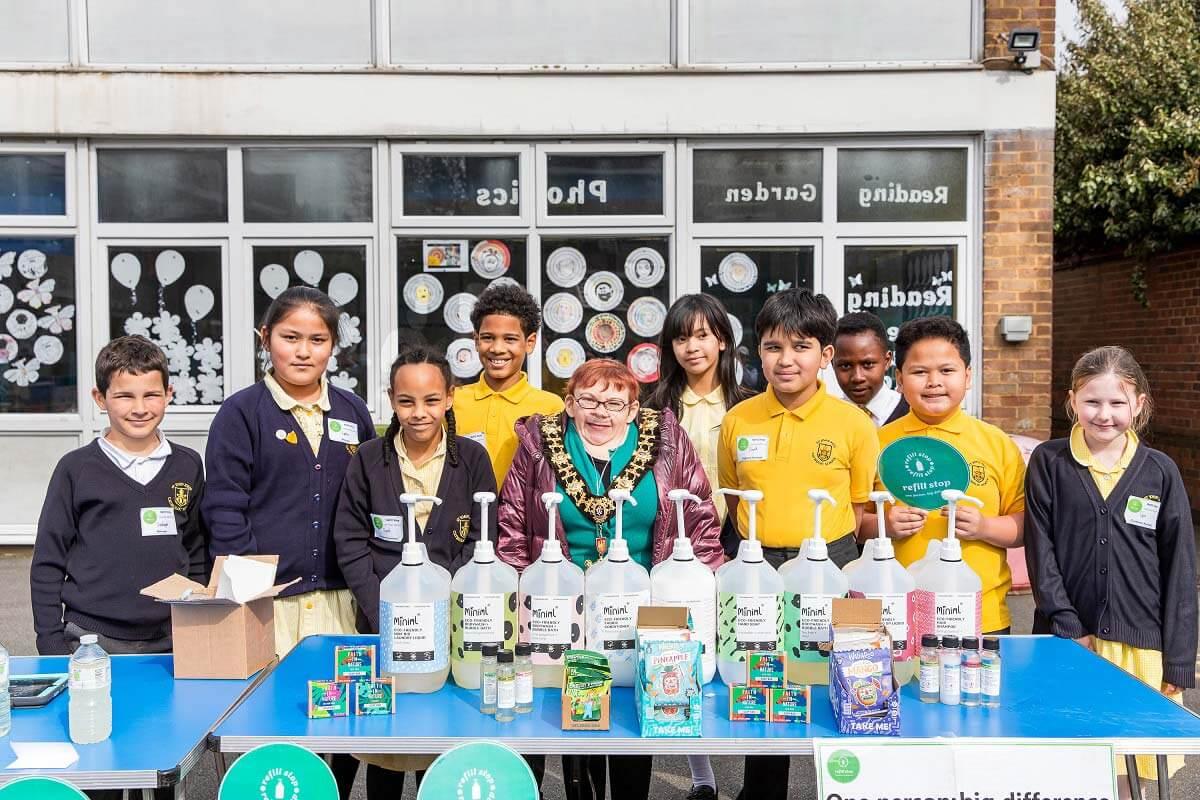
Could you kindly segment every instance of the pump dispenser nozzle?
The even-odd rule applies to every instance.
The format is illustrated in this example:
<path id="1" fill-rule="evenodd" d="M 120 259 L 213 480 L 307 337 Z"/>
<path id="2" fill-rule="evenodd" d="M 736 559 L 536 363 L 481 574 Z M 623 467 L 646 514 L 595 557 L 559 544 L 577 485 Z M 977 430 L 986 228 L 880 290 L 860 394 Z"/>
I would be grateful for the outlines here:
<path id="1" fill-rule="evenodd" d="M 940 557 L 942 561 L 962 561 L 961 543 L 955 535 L 957 503 L 965 501 L 982 508 L 984 504 L 982 500 L 958 490 L 948 489 L 941 492 L 941 497 L 947 504 L 948 509 L 947 522 L 947 535 L 942 544 Z"/>
<path id="2" fill-rule="evenodd" d="M 761 543 L 757 540 L 756 525 L 756 505 L 763 500 L 764 496 L 762 492 L 754 489 L 740 490 L 725 488 L 718 488 L 716 493 L 737 497 L 747 502 L 749 506 L 748 513 L 748 537 L 744 543 L 745 547 L 743 560 L 749 562 L 761 562 L 763 558 Z"/>
<path id="3" fill-rule="evenodd" d="M 678 488 L 668 491 L 668 500 L 676 505 L 677 537 L 674 543 L 672 559 L 682 561 L 694 560 L 694 552 L 691 541 L 687 536 L 685 530 L 684 504 L 688 499 L 698 503 L 703 499 L 682 488 Z"/>
<path id="4" fill-rule="evenodd" d="M 495 553 L 494 544 L 488 538 L 488 526 L 489 520 L 487 510 L 488 506 L 496 501 L 495 492 L 481 491 L 473 494 L 473 500 L 480 505 L 480 541 L 475 544 L 473 555 L 473 561 L 477 563 L 493 563 L 495 559 Z"/>
<path id="5" fill-rule="evenodd" d="M 408 535 L 408 540 L 402 548 L 402 564 L 409 566 L 421 565 L 425 560 L 424 553 L 416 538 L 415 507 L 416 503 L 424 501 L 431 502 L 435 505 L 440 505 L 443 501 L 436 496 L 402 493 L 399 498 L 400 502 L 406 506 Z"/>
<path id="6" fill-rule="evenodd" d="M 563 502 L 564 498 L 562 494 L 555 492 L 547 492 L 542 494 L 541 499 L 546 508 L 548 517 L 548 538 L 543 544 L 541 559 L 547 562 L 558 562 L 563 560 L 563 556 L 561 544 L 557 537 L 557 514 L 556 507 Z"/>
<path id="7" fill-rule="evenodd" d="M 625 562 L 630 560 L 628 545 L 623 536 L 623 505 L 626 501 L 636 507 L 637 502 L 629 491 L 622 489 L 613 489 L 608 494 L 609 498 L 615 503 L 615 527 L 614 540 L 610 543 L 606 557 L 610 560 L 616 562 Z"/>
<path id="8" fill-rule="evenodd" d="M 827 490 L 819 489 L 810 489 L 807 493 L 808 497 L 814 504 L 814 524 L 812 537 L 806 542 L 808 560 L 821 561 L 829 559 L 827 545 L 822 535 L 822 504 L 827 503 L 835 506 L 836 502 L 832 496 Z"/>
<path id="9" fill-rule="evenodd" d="M 878 529 L 878 534 L 873 544 L 873 560 L 889 560 L 895 558 L 894 543 L 886 536 L 886 525 L 885 508 L 886 504 L 896 502 L 894 496 L 888 491 L 876 491 L 869 494 L 869 501 L 875 503 Z"/>

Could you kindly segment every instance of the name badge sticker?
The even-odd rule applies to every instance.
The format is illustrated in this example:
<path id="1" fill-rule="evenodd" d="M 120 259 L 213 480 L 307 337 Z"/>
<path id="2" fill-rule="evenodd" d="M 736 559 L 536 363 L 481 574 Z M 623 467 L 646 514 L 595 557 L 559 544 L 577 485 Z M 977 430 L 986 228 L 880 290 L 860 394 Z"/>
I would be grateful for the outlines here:
<path id="1" fill-rule="evenodd" d="M 769 437 L 765 435 L 758 436 L 738 436 L 735 443 L 736 449 L 736 462 L 765 461 L 769 456 Z"/>
<path id="2" fill-rule="evenodd" d="M 375 537 L 386 541 L 403 542 L 405 537 L 405 521 L 403 516 L 394 516 L 382 515 L 371 513 L 371 519 Z"/>
<path id="3" fill-rule="evenodd" d="M 1127 500 L 1124 513 L 1125 523 L 1151 530 L 1156 530 L 1158 517 L 1161 505 L 1161 501 L 1142 497 L 1130 496 Z"/>
<path id="4" fill-rule="evenodd" d="M 175 517 L 174 510 L 169 507 L 149 507 L 140 509 L 139 516 L 142 536 L 177 536 L 178 532 Z"/>
<path id="5" fill-rule="evenodd" d="M 332 418 L 328 420 L 328 435 L 331 441 L 346 444 L 350 444 L 355 445 L 359 444 L 358 428 L 356 423 Z"/>

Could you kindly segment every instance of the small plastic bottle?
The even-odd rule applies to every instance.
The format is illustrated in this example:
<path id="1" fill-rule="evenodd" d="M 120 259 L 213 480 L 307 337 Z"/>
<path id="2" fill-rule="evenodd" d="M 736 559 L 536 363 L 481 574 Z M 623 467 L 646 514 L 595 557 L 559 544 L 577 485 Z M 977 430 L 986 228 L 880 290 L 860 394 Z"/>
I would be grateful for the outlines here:
<path id="1" fill-rule="evenodd" d="M 962 643 L 961 662 L 962 667 L 961 682 L 961 701 L 964 706 L 976 706 L 980 704 L 981 659 L 979 651 L 979 640 L 975 637 L 963 637 Z"/>
<path id="2" fill-rule="evenodd" d="M 533 703 L 533 671 L 531 657 L 531 645 L 524 643 L 518 643 L 515 649 L 514 669 L 515 675 L 515 713 L 528 713 L 532 711 Z"/>
<path id="3" fill-rule="evenodd" d="M 961 660 L 960 641 L 957 636 L 947 636 L 942 638 L 939 659 L 941 668 L 939 678 L 939 691 L 940 703 L 948 705 L 959 705 L 961 701 Z"/>
<path id="4" fill-rule="evenodd" d="M 498 661 L 496 675 L 497 690 L 496 695 L 496 721 L 501 722 L 512 722 L 515 718 L 515 672 L 513 651 L 503 650 L 498 653 Z"/>
<path id="5" fill-rule="evenodd" d="M 480 711 L 485 714 L 495 714 L 497 707 L 497 658 L 498 646 L 493 644 L 484 644 L 481 649 L 481 657 L 480 666 L 481 682 L 480 686 L 481 698 Z"/>
<path id="6" fill-rule="evenodd" d="M 1001 690 L 1002 664 L 1000 652 L 1000 640 L 996 637 L 984 637 L 981 658 L 981 700 L 983 706 L 994 708 L 1000 706 Z"/>
<path id="7" fill-rule="evenodd" d="M 77 744 L 90 744 L 105 741 L 110 737 L 112 728 L 111 669 L 110 658 L 97 642 L 99 638 L 94 633 L 80 636 L 80 646 L 76 649 L 69 662 L 68 701 L 68 728 L 71 741 Z"/>
<path id="8" fill-rule="evenodd" d="M 921 702 L 930 703 L 939 703 L 939 640 L 934 634 L 926 634 L 922 636 L 919 658 L 920 662 L 919 673 L 919 694 Z"/>
<path id="9" fill-rule="evenodd" d="M 9 677 L 9 655 L 4 646 L 0 643 L 0 737 L 7 736 L 11 729 L 11 703 Z"/>

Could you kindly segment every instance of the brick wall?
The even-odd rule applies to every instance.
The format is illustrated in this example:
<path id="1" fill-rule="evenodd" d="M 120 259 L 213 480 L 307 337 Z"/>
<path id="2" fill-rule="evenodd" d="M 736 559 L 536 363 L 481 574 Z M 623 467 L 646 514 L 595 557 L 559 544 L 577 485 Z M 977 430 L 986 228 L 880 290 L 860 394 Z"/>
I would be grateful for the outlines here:
<path id="1" fill-rule="evenodd" d="M 984 58 L 1007 59 L 1011 64 L 1011 55 L 1007 49 L 1007 35 L 1013 28 L 1034 28 L 1041 31 L 1041 53 L 1052 62 L 1055 56 L 1055 0 L 984 0 Z M 1004 63 L 997 61 L 985 64 L 986 67 L 1002 69 L 1007 68 Z M 1028 66 L 1036 68 L 1035 59 L 1029 58 Z M 1043 63 L 1044 68 L 1053 68 L 1047 63 Z"/>
<path id="2" fill-rule="evenodd" d="M 1065 435 L 1070 426 L 1061 404 L 1069 387 L 1070 371 L 1078 357 L 1095 346 L 1114 344 L 1130 349 L 1147 374 L 1156 409 L 1146 441 L 1169 454 L 1179 464 L 1194 509 L 1200 510 L 1200 243 L 1151 261 L 1147 270 L 1149 308 L 1144 308 L 1132 297 L 1130 281 L 1133 263 L 1119 255 L 1095 256 L 1077 263 L 1069 261 L 1057 265 L 1054 273 L 1053 426 L 1055 435 Z"/>
<path id="3" fill-rule="evenodd" d="M 1052 249 L 1053 167 L 1053 132 L 1049 130 L 1030 131 L 989 131 L 984 139 L 983 269 L 982 304 L 982 374 L 976 369 L 976 383 L 982 378 L 983 418 L 1007 431 L 1045 439 L 1050 432 L 1053 253 Z M 998 331 L 1001 316 L 1028 315 L 1033 317 L 1033 333 L 1028 341 L 1017 344 L 1006 343 Z"/>

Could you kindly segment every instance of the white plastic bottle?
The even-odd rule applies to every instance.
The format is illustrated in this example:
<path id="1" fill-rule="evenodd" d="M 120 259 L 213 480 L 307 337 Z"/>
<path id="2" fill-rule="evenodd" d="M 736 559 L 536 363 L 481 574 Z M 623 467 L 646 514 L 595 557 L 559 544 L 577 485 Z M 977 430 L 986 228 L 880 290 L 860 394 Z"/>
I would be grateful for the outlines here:
<path id="1" fill-rule="evenodd" d="M 429 561 L 424 547 L 417 542 L 414 507 L 417 502 L 428 501 L 441 505 L 437 497 L 404 493 L 398 498 L 407 507 L 408 539 L 402 550 L 402 561 L 380 583 L 380 674 L 394 678 L 395 691 L 399 693 L 432 693 L 443 687 L 450 670 L 450 583 L 447 571 Z"/>
<path id="2" fill-rule="evenodd" d="M 519 639 L 532 646 L 534 688 L 561 688 L 565 652 L 583 641 L 584 577 L 582 570 L 564 557 L 561 544 L 557 537 L 555 507 L 563 501 L 563 495 L 548 491 L 541 496 L 549 517 L 549 532 L 538 560 L 525 569 L 519 580 Z"/>
<path id="3" fill-rule="evenodd" d="M 487 507 L 497 499 L 493 492 L 477 492 L 472 499 L 480 505 L 481 536 L 474 548 L 472 560 L 458 569 L 451 582 L 451 670 L 456 685 L 470 689 L 479 688 L 481 678 L 480 663 L 481 649 L 484 644 L 494 644 L 499 649 L 511 649 L 516 644 L 518 575 L 515 569 L 496 558 L 494 544 L 489 538 Z"/>
<path id="4" fill-rule="evenodd" d="M 615 533 L 605 557 L 591 565 L 585 574 L 585 637 L 587 649 L 608 656 L 614 686 L 633 686 L 637 667 L 636 630 L 638 608 L 649 604 L 651 596 L 650 576 L 646 569 L 630 558 L 628 543 L 623 536 L 623 506 L 625 502 L 638 504 L 627 490 L 611 490 L 608 495 L 615 503 Z"/>
<path id="5" fill-rule="evenodd" d="M 683 504 L 687 501 L 702 502 L 700 498 L 683 489 L 671 489 L 667 498 L 676 505 L 677 537 L 674 541 L 671 557 L 654 566 L 650 573 L 652 604 L 660 606 L 687 606 L 691 615 L 694 635 L 702 643 L 702 676 L 704 683 L 711 682 L 716 672 L 717 591 L 715 574 L 706 565 L 695 558 L 691 540 L 686 535 Z"/>
<path id="6" fill-rule="evenodd" d="M 776 570 L 764 560 L 761 544 L 756 536 L 756 505 L 764 498 L 759 490 L 734 490 L 721 488 L 719 493 L 736 496 L 750 504 L 748 538 L 740 547 L 736 559 L 718 573 L 718 670 L 723 681 L 729 685 L 745 683 L 747 678 L 747 651 L 776 651 L 782 648 L 782 604 L 783 582 Z"/>
<path id="7" fill-rule="evenodd" d="M 965 500 L 982 507 L 982 501 L 956 490 L 945 490 L 941 495 L 948 505 L 947 536 L 942 542 L 938 559 L 922 568 L 916 581 L 914 620 L 917 636 L 930 632 L 941 638 L 948 637 L 980 636 L 981 631 L 981 598 L 982 584 L 980 578 L 962 559 L 961 543 L 954 534 L 957 504 Z"/>
<path id="8" fill-rule="evenodd" d="M 80 645 L 71 657 L 69 667 L 69 697 L 68 712 L 69 734 L 71 741 L 77 744 L 90 744 L 107 740 L 112 732 L 111 665 L 109 656 L 97 643 L 97 635 L 87 634 L 80 637 Z"/>
<path id="9" fill-rule="evenodd" d="M 875 503 L 878 526 L 878 536 L 872 540 L 873 546 L 854 562 L 857 566 L 853 570 L 847 569 L 851 596 L 879 599 L 883 606 L 883 621 L 892 640 L 893 650 L 893 672 L 899 685 L 907 684 L 914 676 L 919 666 L 918 646 L 920 641 L 910 629 L 916 583 L 908 571 L 896 561 L 893 542 L 886 535 L 885 503 L 895 503 L 894 497 L 887 491 L 871 493 L 870 500 Z"/>
<path id="10" fill-rule="evenodd" d="M 836 504 L 831 495 L 826 490 L 814 489 L 807 492 L 814 505 L 814 524 L 812 536 L 804 541 L 798 555 L 781 566 L 779 573 L 783 582 L 784 622 L 784 638 L 787 657 L 787 681 L 799 684 L 828 684 L 829 661 L 828 652 L 822 653 L 819 645 L 831 641 L 832 599 L 846 596 L 849 587 L 845 575 L 828 558 L 827 544 L 822 536 L 821 511 L 824 503 Z"/>
<path id="11" fill-rule="evenodd" d="M 11 729 L 11 702 L 9 678 L 10 674 L 10 663 L 9 654 L 4 646 L 0 643 L 0 737 L 7 736 Z"/>

